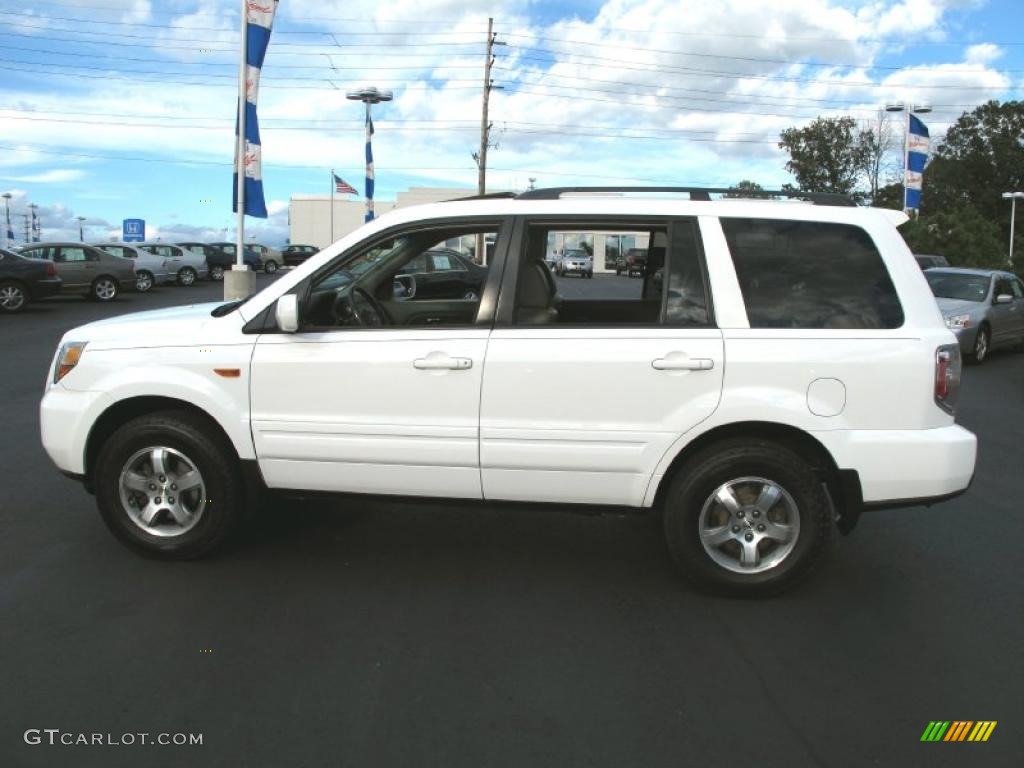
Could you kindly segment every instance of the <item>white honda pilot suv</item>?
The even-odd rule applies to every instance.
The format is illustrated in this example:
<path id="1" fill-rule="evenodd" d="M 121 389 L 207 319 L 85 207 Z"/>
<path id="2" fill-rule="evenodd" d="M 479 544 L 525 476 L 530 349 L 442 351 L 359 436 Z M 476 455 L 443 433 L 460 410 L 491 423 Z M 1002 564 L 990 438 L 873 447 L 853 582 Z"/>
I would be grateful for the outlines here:
<path id="1" fill-rule="evenodd" d="M 117 538 L 142 553 L 178 558 L 200 557 L 222 544 L 261 490 L 387 495 L 657 511 L 673 558 L 688 575 L 712 588 L 746 594 L 777 592 L 805 576 L 823 552 L 834 527 L 848 533 L 865 509 L 935 503 L 967 489 L 975 468 L 976 438 L 953 420 L 962 366 L 956 338 L 946 327 L 923 275 L 896 228 L 904 214 L 854 206 L 842 197 L 782 192 L 763 200 L 712 198 L 723 190 L 676 188 L 559 188 L 441 203 L 392 211 L 350 234 L 245 301 L 151 311 L 90 323 L 67 332 L 54 359 L 41 406 L 42 441 L 53 462 L 95 494 L 101 515 Z M 554 278 L 544 259 L 554 241 L 582 233 L 594 242 L 596 277 L 583 282 Z M 464 268 L 432 273 L 414 268 L 438 247 L 460 250 L 487 265 L 480 291 L 466 291 Z M 648 248 L 641 281 L 616 277 L 604 244 L 628 237 Z"/>

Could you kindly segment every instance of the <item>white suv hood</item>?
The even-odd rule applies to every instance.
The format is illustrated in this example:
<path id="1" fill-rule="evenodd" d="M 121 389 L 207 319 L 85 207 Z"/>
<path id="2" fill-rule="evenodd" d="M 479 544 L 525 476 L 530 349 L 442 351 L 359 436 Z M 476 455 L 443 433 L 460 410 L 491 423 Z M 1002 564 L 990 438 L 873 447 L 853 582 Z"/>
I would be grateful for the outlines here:
<path id="1" fill-rule="evenodd" d="M 181 346 L 204 344 L 225 343 L 225 333 L 237 343 L 243 321 L 238 312 L 231 312 L 220 318 L 213 317 L 210 312 L 224 302 L 213 302 L 126 314 L 92 322 L 75 328 L 65 334 L 64 341 L 84 341 L 94 348 L 127 348 Z"/>

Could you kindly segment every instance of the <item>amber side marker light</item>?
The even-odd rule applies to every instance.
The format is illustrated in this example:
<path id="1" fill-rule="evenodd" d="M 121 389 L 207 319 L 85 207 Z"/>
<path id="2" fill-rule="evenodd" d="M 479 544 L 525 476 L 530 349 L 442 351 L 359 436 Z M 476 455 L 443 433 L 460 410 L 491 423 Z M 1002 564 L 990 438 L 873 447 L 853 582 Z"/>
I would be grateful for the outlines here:
<path id="1" fill-rule="evenodd" d="M 53 383 L 56 384 L 76 367 L 86 346 L 86 342 L 68 342 L 62 346 L 58 357 L 58 361 L 54 371 Z"/>
<path id="2" fill-rule="evenodd" d="M 239 368 L 214 368 L 214 372 L 218 375 L 225 378 L 236 378 L 240 377 L 241 372 Z"/>

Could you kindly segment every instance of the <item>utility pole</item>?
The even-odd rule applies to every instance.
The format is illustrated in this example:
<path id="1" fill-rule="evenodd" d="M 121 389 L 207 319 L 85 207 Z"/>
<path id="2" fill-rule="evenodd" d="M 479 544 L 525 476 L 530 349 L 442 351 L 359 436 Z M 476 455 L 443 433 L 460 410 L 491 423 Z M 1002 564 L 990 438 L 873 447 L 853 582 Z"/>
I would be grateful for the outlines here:
<path id="1" fill-rule="evenodd" d="M 496 41 L 496 36 L 493 30 L 493 17 L 488 18 L 486 55 L 485 60 L 481 123 L 480 148 L 478 153 L 473 154 L 478 166 L 478 195 L 486 195 L 486 174 L 487 152 L 490 145 L 489 98 L 491 90 L 500 87 L 494 85 L 491 77 L 492 67 L 495 60 L 493 51 L 495 45 L 505 45 L 505 43 Z M 486 263 L 485 242 L 483 234 L 476 237 L 476 252 L 474 256 L 476 262 L 482 264 Z"/>
<path id="2" fill-rule="evenodd" d="M 31 242 L 30 229 L 30 214 L 21 214 L 24 220 L 25 240 L 26 244 Z"/>

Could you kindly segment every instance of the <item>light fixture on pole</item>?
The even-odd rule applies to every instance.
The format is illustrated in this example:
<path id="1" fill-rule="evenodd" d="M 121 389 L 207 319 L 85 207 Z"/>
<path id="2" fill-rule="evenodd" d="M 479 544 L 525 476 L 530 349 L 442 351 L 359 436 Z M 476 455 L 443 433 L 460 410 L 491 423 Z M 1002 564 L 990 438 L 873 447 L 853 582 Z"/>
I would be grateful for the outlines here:
<path id="1" fill-rule="evenodd" d="M 1003 192 L 1001 198 L 1011 200 L 1011 219 L 1010 234 L 1008 264 L 1013 267 L 1014 238 L 1015 226 L 1015 208 L 1017 199 L 1024 199 L 1024 191 L 1017 191 L 1013 192 Z"/>
<path id="2" fill-rule="evenodd" d="M 372 120 L 371 105 L 391 101 L 394 94 L 388 90 L 380 90 L 373 86 L 369 86 L 356 90 L 347 92 L 346 99 L 360 101 L 365 104 L 365 121 L 366 131 L 365 152 L 366 168 L 365 183 L 366 213 L 363 221 L 368 222 L 374 220 L 374 213 L 373 200 L 375 181 L 371 139 L 374 132 Z"/>
<path id="3" fill-rule="evenodd" d="M 84 232 L 83 228 L 85 217 L 81 216 L 77 216 L 75 217 L 79 224 L 80 242 L 84 242 Z"/>
<path id="4" fill-rule="evenodd" d="M 912 114 L 924 114 L 932 112 L 932 106 L 925 104 L 917 104 L 901 102 L 892 102 L 885 105 L 886 112 L 894 113 L 899 112 L 905 113 L 903 139 L 903 147 L 902 162 L 904 194 L 903 207 L 905 212 L 908 208 L 907 201 L 908 197 L 907 190 L 907 177 L 910 134 L 910 120 Z"/>

